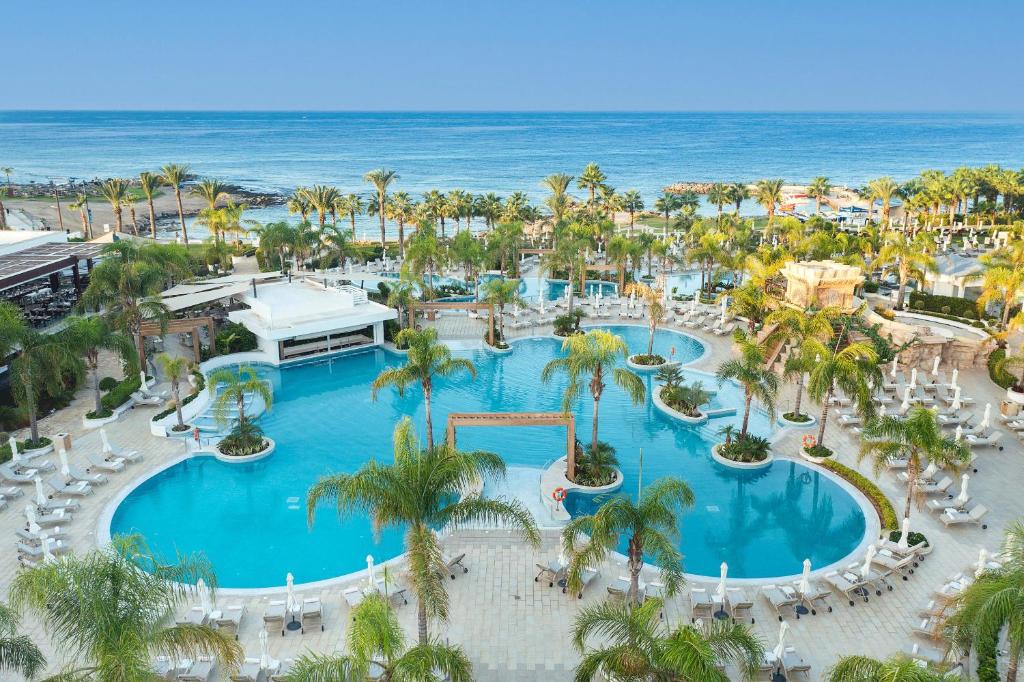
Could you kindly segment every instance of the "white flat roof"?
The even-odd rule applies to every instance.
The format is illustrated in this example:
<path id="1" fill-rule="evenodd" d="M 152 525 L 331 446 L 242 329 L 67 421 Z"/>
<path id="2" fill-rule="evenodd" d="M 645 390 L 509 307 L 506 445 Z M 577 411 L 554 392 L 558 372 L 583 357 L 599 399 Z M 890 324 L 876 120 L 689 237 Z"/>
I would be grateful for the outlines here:
<path id="1" fill-rule="evenodd" d="M 67 241 L 67 235 L 61 231 L 19 230 L 5 230 L 0 232 L 0 255 L 15 253 L 41 244 L 52 243 L 63 243 Z"/>

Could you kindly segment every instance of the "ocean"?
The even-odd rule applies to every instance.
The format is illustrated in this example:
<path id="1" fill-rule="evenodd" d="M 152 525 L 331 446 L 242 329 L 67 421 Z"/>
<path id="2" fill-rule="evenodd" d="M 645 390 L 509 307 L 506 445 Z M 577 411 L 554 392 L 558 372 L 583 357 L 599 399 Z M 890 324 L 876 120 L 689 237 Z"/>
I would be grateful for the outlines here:
<path id="1" fill-rule="evenodd" d="M 14 182 L 133 176 L 169 162 L 189 163 L 196 173 L 260 190 L 291 191 L 295 186 L 326 182 L 346 191 L 370 193 L 361 175 L 382 165 L 399 172 L 395 188 L 418 194 L 431 189 L 507 193 L 524 190 L 535 203 L 542 199 L 541 178 L 556 171 L 576 174 L 591 160 L 599 163 L 616 189 L 638 189 L 650 206 L 663 187 L 678 181 L 752 181 L 766 176 L 801 182 L 822 174 L 835 183 L 856 186 L 883 174 L 904 180 L 927 168 L 949 170 L 961 165 L 997 164 L 1017 168 L 1024 166 L 1024 114 L 796 113 L 411 113 L 241 112 L 66 112 L 0 111 L 0 165 L 14 168 Z M 280 208 L 251 212 L 261 220 L 284 216 Z"/>

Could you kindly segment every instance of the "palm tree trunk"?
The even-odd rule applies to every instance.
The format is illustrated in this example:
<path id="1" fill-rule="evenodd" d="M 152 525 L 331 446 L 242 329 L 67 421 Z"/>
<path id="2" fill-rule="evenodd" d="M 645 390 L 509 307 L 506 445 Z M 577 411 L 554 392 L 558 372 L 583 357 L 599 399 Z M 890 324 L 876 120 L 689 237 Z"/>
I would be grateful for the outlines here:
<path id="1" fill-rule="evenodd" d="M 6 214 L 6 210 L 3 204 L 2 199 L 0 199 L 0 230 L 7 230 Z"/>
<path id="2" fill-rule="evenodd" d="M 179 381 L 175 378 L 172 382 L 172 394 L 174 398 L 178 426 L 182 427 L 184 426 L 179 393 Z"/>
<path id="3" fill-rule="evenodd" d="M 94 394 L 94 409 L 98 414 L 102 408 L 101 395 L 99 385 L 98 367 L 94 365 L 90 367 L 90 372 L 92 376 L 92 382 Z"/>
<path id="4" fill-rule="evenodd" d="M 911 505 L 917 483 L 918 465 L 916 457 L 908 457 L 907 470 L 908 481 L 907 484 L 907 493 L 904 511 L 903 518 L 909 518 L 911 513 Z"/>
<path id="5" fill-rule="evenodd" d="M 896 309 L 902 310 L 904 306 L 905 293 L 906 287 L 906 280 L 901 277 L 898 289 L 897 296 Z"/>
<path id="6" fill-rule="evenodd" d="M 426 430 L 428 448 L 432 449 L 434 445 L 432 426 L 431 409 L 431 395 L 432 387 L 430 381 L 426 380 L 423 384 L 425 410 Z"/>
<path id="7" fill-rule="evenodd" d="M 428 642 L 427 615 L 426 606 L 421 597 L 418 601 L 417 611 L 418 627 L 418 640 L 421 645 L 426 645 Z"/>
<path id="8" fill-rule="evenodd" d="M 573 290 L 574 268 L 571 262 L 568 269 L 567 285 L 569 289 L 568 310 L 568 314 L 571 316 L 573 312 Z"/>
<path id="9" fill-rule="evenodd" d="M 352 239 L 354 240 L 356 235 L 355 212 L 351 210 L 349 213 L 351 228 Z"/>
<path id="10" fill-rule="evenodd" d="M 404 259 L 404 220 L 400 218 L 397 220 L 398 232 L 398 237 L 399 257 Z"/>
<path id="11" fill-rule="evenodd" d="M 827 392 L 824 399 L 820 421 L 817 443 L 819 445 L 823 445 L 825 430 L 829 409 L 830 402 L 833 392 L 831 388 Z"/>
<path id="12" fill-rule="evenodd" d="M 752 396 L 749 390 L 745 388 L 744 405 L 744 410 L 743 419 L 741 425 L 740 438 L 742 439 L 746 437 L 748 429 L 748 425 L 752 402 Z"/>
<path id="13" fill-rule="evenodd" d="M 628 567 L 630 575 L 630 586 L 627 600 L 631 607 L 638 606 L 640 602 L 639 597 L 639 579 L 643 564 L 642 551 L 636 536 L 630 538 L 629 544 L 628 561 Z"/>
<path id="14" fill-rule="evenodd" d="M 654 338 L 656 330 L 656 326 L 654 322 L 653 318 L 651 318 L 651 323 L 649 327 L 650 328 L 648 348 L 647 349 L 647 355 L 650 356 L 653 354 L 653 348 Z"/>
<path id="15" fill-rule="evenodd" d="M 591 444 L 592 452 L 596 452 L 598 437 L 599 407 L 600 394 L 595 394 L 593 399 L 592 422 L 592 433 Z"/>
<path id="16" fill-rule="evenodd" d="M 180 188 L 175 185 L 175 195 L 179 216 L 180 226 L 182 231 L 183 241 L 186 246 L 188 245 L 188 236 L 184 218 Z"/>
<path id="17" fill-rule="evenodd" d="M 1005 682 L 1016 682 L 1018 669 L 1019 666 L 1020 654 L 1019 650 L 1015 650 L 1011 653 L 1006 672 Z"/>
<path id="18" fill-rule="evenodd" d="M 635 215 L 633 211 L 630 211 L 629 235 L 630 240 L 634 237 L 634 217 Z"/>
<path id="19" fill-rule="evenodd" d="M 382 190 L 378 195 L 378 211 L 379 217 L 380 237 L 382 249 L 386 248 L 385 223 L 385 202 L 384 193 Z"/>
<path id="20" fill-rule="evenodd" d="M 804 378 L 803 377 L 803 372 L 800 372 L 797 383 L 797 391 L 794 408 L 794 415 L 799 417 L 802 398 Z"/>
<path id="21" fill-rule="evenodd" d="M 116 233 L 121 233 L 123 228 L 122 213 L 122 209 L 119 207 L 115 207 L 113 211 L 115 219 Z"/>
<path id="22" fill-rule="evenodd" d="M 156 226 L 156 219 L 154 206 L 153 202 L 152 197 L 147 197 L 148 211 L 150 220 L 151 236 L 153 239 L 157 239 Z"/>

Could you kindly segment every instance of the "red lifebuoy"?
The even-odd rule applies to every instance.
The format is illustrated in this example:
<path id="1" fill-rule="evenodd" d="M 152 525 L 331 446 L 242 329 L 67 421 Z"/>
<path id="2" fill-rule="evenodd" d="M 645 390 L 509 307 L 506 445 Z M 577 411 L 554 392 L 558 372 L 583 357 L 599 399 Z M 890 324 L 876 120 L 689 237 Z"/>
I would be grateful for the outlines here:
<path id="1" fill-rule="evenodd" d="M 552 495 L 553 499 L 557 502 L 561 502 L 565 499 L 567 492 L 564 487 L 558 487 L 553 491 Z"/>
<path id="2" fill-rule="evenodd" d="M 802 439 L 802 443 L 805 449 L 813 448 L 816 444 L 816 438 L 810 434 L 806 434 Z"/>

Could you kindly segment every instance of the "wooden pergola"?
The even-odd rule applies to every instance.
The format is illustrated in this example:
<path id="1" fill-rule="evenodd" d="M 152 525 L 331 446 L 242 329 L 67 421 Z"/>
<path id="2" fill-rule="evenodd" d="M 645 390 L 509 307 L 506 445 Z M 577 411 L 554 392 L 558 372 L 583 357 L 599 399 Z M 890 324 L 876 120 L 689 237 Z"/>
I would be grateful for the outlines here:
<path id="1" fill-rule="evenodd" d="M 494 346 L 494 304 L 466 301 L 464 302 L 414 302 L 409 305 L 409 326 L 415 328 L 415 311 L 420 310 L 488 310 L 488 341 L 490 345 Z"/>
<path id="2" fill-rule="evenodd" d="M 213 317 L 198 317 L 169 320 L 163 328 L 160 323 L 153 321 L 145 322 L 140 326 L 139 351 L 140 367 L 145 367 L 145 356 L 144 341 L 145 337 L 154 335 L 161 336 L 167 333 L 182 333 L 189 332 L 192 336 L 194 357 L 197 364 L 201 361 L 200 346 L 198 335 L 198 330 L 203 327 L 207 327 L 211 342 L 211 345 L 215 343 L 216 335 Z"/>
<path id="3" fill-rule="evenodd" d="M 565 426 L 567 430 L 566 442 L 567 476 L 571 481 L 575 479 L 575 460 L 576 444 L 574 415 L 557 412 L 514 412 L 510 413 L 450 413 L 447 422 L 447 442 L 451 447 L 456 447 L 456 427 L 506 426 Z"/>

